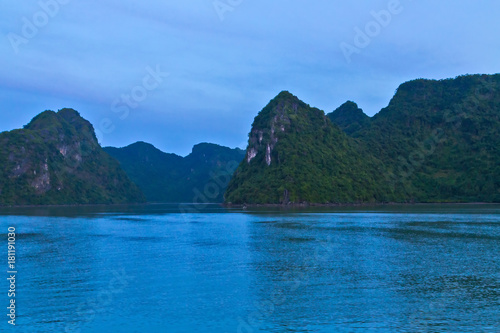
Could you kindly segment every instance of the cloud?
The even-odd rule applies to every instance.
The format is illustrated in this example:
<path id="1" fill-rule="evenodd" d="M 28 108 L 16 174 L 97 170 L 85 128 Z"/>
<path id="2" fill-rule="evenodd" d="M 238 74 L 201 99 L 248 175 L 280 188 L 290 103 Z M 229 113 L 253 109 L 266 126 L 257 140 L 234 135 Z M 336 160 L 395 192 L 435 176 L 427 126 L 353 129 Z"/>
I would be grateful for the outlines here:
<path id="1" fill-rule="evenodd" d="M 316 1 L 307 3 L 300 1 L 243 1 L 225 13 L 222 22 L 211 0 L 175 1 L 140 3 L 131 0 L 84 3 L 70 0 L 67 4 L 59 6 L 58 12 L 15 52 L 7 36 L 12 32 L 21 36 L 26 17 L 30 22 L 41 9 L 38 3 L 0 3 L 0 28 L 4 37 L 0 45 L 4 70 L 0 72 L 0 103 L 0 130 L 7 130 L 21 125 L 31 116 L 48 108 L 77 107 L 98 128 L 103 119 L 111 119 L 116 129 L 107 135 L 107 142 L 114 145 L 126 145 L 133 139 L 150 140 L 160 148 L 184 155 L 198 142 L 215 140 L 220 144 L 235 146 L 245 140 L 254 116 L 279 90 L 289 90 L 308 103 L 330 112 L 348 99 L 355 101 L 371 116 L 387 104 L 400 83 L 417 77 L 442 78 L 475 72 L 499 73 L 500 41 L 497 37 L 500 4 L 494 1 L 399 1 L 403 10 L 392 18 L 348 63 L 340 47 L 341 42 L 353 44 L 357 28 L 362 30 L 374 20 L 373 12 L 387 10 L 392 1 Z M 129 93 L 142 82 L 148 67 L 158 66 L 171 74 L 130 112 L 130 118 L 123 120 L 112 109 L 113 102 L 123 94 Z M 42 0 L 43 4 L 62 0 Z"/>

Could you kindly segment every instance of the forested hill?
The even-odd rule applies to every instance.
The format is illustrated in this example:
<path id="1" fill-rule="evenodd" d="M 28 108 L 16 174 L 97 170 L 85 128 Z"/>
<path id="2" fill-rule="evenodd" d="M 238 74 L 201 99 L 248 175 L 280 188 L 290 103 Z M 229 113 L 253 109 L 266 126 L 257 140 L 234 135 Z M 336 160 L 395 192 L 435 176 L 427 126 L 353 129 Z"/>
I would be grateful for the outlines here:
<path id="1" fill-rule="evenodd" d="M 121 168 L 117 161 L 104 152 L 98 143 L 92 125 L 72 109 L 63 109 L 58 112 L 46 111 L 38 115 L 24 128 L 0 133 L 0 205 L 94 204 L 110 204 L 143 202 L 145 199 L 142 193 Z"/>
<path id="2" fill-rule="evenodd" d="M 355 132 L 368 125 L 370 121 L 370 117 L 369 117 L 359 108 L 357 104 L 351 101 L 347 101 L 333 112 L 327 115 L 330 120 L 334 123 L 338 125 L 342 130 L 348 134 Z"/>
<path id="3" fill-rule="evenodd" d="M 96 138 L 92 125 L 72 109 L 42 112 L 22 129 L 0 133 L 0 205 L 95 204 L 131 203 L 148 201 L 159 202 L 221 202 L 241 204 L 355 203 L 394 202 L 500 202 L 500 75 L 468 75 L 446 80 L 413 80 L 400 85 L 388 106 L 370 118 L 351 100 L 328 114 L 303 102 L 287 91 L 283 91 L 258 113 L 251 127 L 246 151 L 205 143 L 194 146 L 191 154 L 185 157 L 164 153 L 147 143 L 139 142 L 124 148 L 101 148 Z"/>
<path id="4" fill-rule="evenodd" d="M 348 134 L 366 144 L 373 153 L 387 165 L 386 179 L 396 188 L 404 193 L 404 199 L 422 202 L 475 202 L 500 202 L 500 75 L 472 75 L 439 81 L 419 79 L 402 84 L 388 106 L 383 109 L 361 128 Z"/>
<path id="5" fill-rule="evenodd" d="M 236 203 L 264 203 L 299 202 L 322 203 L 394 201 L 399 202 L 500 202 L 500 75 L 468 75 L 446 80 L 414 80 L 401 85 L 387 107 L 371 118 L 365 115 L 354 102 L 348 102 L 326 116 L 333 124 L 331 128 L 323 121 L 324 113 L 309 106 L 287 93 L 281 93 L 256 117 L 250 133 L 247 157 L 240 165 L 226 195 L 226 201 Z"/>
<path id="6" fill-rule="evenodd" d="M 195 203 L 222 202 L 225 190 L 233 173 L 246 153 L 239 148 L 233 149 L 209 143 L 202 143 L 194 146 L 191 153 L 185 157 L 163 152 L 152 145 L 144 142 L 138 142 L 123 148 L 105 147 L 105 151 L 118 160 L 131 179 L 140 187 L 150 202 L 174 202 Z"/>
<path id="7" fill-rule="evenodd" d="M 246 156 L 233 177 L 225 195 L 226 202 L 237 204 L 298 203 L 306 202 L 315 203 L 392 201 L 397 199 L 380 175 L 382 166 L 379 161 L 366 154 L 356 141 L 347 136 L 338 126 L 332 124 L 321 110 L 309 106 L 285 90 L 275 98 L 258 114 L 253 123 L 249 138 Z"/>

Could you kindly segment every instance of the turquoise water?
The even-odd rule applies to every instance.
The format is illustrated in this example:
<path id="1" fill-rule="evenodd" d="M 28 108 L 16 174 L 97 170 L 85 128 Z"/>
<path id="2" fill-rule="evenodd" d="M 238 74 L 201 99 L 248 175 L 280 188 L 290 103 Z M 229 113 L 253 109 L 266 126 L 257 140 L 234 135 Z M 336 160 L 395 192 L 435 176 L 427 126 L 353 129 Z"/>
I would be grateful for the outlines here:
<path id="1" fill-rule="evenodd" d="M 16 279 L 16 328 L 7 325 L 8 283 L 4 277 L 0 285 L 4 312 L 0 330 L 22 332 L 395 332 L 500 332 L 500 205 L 440 205 L 297 209 L 288 210 L 269 208 L 242 210 L 213 206 L 181 208 L 174 204 L 125 207 L 43 208 L 0 209 L 0 228 L 4 245 L 5 268 L 7 265 L 7 227 L 16 227 L 17 274 Z"/>

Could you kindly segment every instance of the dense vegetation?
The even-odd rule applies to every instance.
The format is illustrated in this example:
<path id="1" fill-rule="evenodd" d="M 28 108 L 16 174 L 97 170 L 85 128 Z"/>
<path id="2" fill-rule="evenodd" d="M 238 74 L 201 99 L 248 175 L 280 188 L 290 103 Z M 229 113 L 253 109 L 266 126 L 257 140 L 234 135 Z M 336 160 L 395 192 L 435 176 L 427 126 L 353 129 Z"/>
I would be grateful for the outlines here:
<path id="1" fill-rule="evenodd" d="M 23 129 L 0 133 L 0 205 L 36 205 L 59 204 L 107 204 L 141 202 L 145 200 L 140 190 L 130 180 L 117 162 L 102 150 L 97 141 L 92 125 L 72 109 L 63 109 L 58 112 L 46 111 L 38 115 Z"/>
<path id="2" fill-rule="evenodd" d="M 246 153 L 240 149 L 232 149 L 213 144 L 203 143 L 194 146 L 192 152 L 184 158 L 178 155 L 165 153 L 159 150 L 152 145 L 142 142 L 138 142 L 123 148 L 105 147 L 105 151 L 118 160 L 129 176 L 145 194 L 149 202 L 178 202 L 191 203 L 222 202 L 224 193 L 231 176 Z"/>
<path id="3" fill-rule="evenodd" d="M 367 126 L 370 121 L 370 117 L 369 117 L 357 106 L 358 105 L 350 100 L 342 105 L 333 112 L 328 114 L 327 116 L 333 123 L 338 125 L 345 133 L 350 134 L 359 130 Z"/>
<path id="4" fill-rule="evenodd" d="M 271 203 L 300 203 L 304 202 L 323 203 L 392 201 L 396 199 L 388 186 L 377 176 L 381 167 L 377 161 L 369 156 L 365 156 L 363 150 L 355 140 L 351 139 L 336 126 L 329 121 L 323 112 L 304 103 L 288 92 L 282 92 L 265 107 L 254 120 L 248 146 L 246 159 L 242 162 L 230 183 L 225 196 L 226 201 L 237 204 L 246 203 L 250 204 Z"/>
<path id="5" fill-rule="evenodd" d="M 225 195 L 226 202 L 236 203 L 319 203 L 389 201 L 402 202 L 500 202 L 500 75 L 471 75 L 440 81 L 419 79 L 402 84 L 388 106 L 370 119 L 352 102 L 347 102 L 326 117 L 322 111 L 310 107 L 287 92 L 282 92 L 259 113 L 252 126 L 246 158 L 240 165 Z"/>
<path id="6" fill-rule="evenodd" d="M 387 107 L 383 109 L 361 128 L 349 134 L 366 144 L 371 152 L 386 164 L 387 170 L 384 175 L 389 184 L 401 194 L 401 201 L 432 202 L 500 202 L 500 75 L 470 75 L 440 81 L 419 79 L 401 85 Z"/>
<path id="7" fill-rule="evenodd" d="M 348 101 L 327 116 L 319 109 L 311 107 L 286 91 L 274 98 L 254 119 L 246 152 L 206 143 L 196 145 L 191 154 L 185 157 L 164 153 L 149 144 L 139 142 L 124 148 L 101 148 L 96 139 L 92 125 L 72 109 L 63 109 L 58 112 L 46 111 L 37 116 L 23 129 L 0 133 L 0 205 L 129 203 L 142 201 L 200 203 L 224 201 L 239 204 L 403 202 L 500 202 L 500 75 L 468 75 L 446 80 L 414 80 L 401 85 L 387 107 L 370 119 L 354 102 Z"/>

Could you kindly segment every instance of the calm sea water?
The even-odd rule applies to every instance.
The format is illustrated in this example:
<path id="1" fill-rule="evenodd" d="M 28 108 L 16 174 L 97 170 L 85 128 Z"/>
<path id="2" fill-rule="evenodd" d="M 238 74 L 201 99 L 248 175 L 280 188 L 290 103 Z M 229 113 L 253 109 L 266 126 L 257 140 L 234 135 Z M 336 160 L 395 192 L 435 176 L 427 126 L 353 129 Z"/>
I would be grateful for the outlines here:
<path id="1" fill-rule="evenodd" d="M 214 205 L 180 210 L 176 204 L 125 207 L 2 209 L 0 213 L 4 269 L 0 292 L 3 312 L 0 330 L 22 332 L 347 332 L 500 332 L 500 205 L 439 205 L 280 210 L 271 208 L 250 210 L 226 209 Z M 16 227 L 17 274 L 16 287 L 16 329 L 7 324 L 7 227 Z"/>

